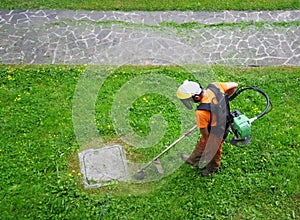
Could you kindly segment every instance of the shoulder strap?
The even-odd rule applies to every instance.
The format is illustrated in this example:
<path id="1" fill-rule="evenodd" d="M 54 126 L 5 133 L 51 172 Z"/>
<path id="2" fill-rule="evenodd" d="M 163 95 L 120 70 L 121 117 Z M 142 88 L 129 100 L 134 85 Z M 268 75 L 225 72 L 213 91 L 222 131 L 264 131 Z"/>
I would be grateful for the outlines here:
<path id="1" fill-rule="evenodd" d="M 223 138 L 225 140 L 228 134 L 229 130 L 230 123 L 232 122 L 232 116 L 230 112 L 230 110 L 229 99 L 227 93 L 225 93 L 221 92 L 221 90 L 213 84 L 209 84 L 206 89 L 210 89 L 215 95 L 218 102 L 218 104 L 213 104 L 213 102 L 211 103 L 214 107 L 218 109 L 221 110 L 216 112 L 224 112 L 224 105 L 225 107 L 226 115 L 226 119 L 225 132 Z M 200 104 L 199 108 L 201 106 Z M 210 107 L 211 109 L 211 106 Z"/>
<path id="2" fill-rule="evenodd" d="M 209 84 L 207 87 L 208 90 L 209 88 L 212 92 L 213 90 L 213 92 L 216 96 L 217 100 L 220 101 L 225 94 L 220 91 L 220 89 L 213 84 Z"/>
<path id="3" fill-rule="evenodd" d="M 225 101 L 228 113 L 230 113 L 230 108 L 229 101 L 230 101 L 228 97 L 227 93 L 225 93 L 221 92 L 219 88 L 217 88 L 214 84 L 210 84 L 206 87 L 209 89 L 213 91 L 216 96 L 216 97 L 218 101 L 218 102 L 222 100 L 223 101 L 222 99 L 224 99 L 224 101 Z"/>
<path id="4" fill-rule="evenodd" d="M 215 94 L 218 101 L 223 97 L 223 96 L 220 90 L 213 84 L 209 84 L 207 87 L 207 89 L 208 89 L 212 90 L 214 94 Z M 203 110 L 211 112 L 211 107 L 210 103 L 201 103 L 197 108 L 197 110 Z"/>
<path id="5" fill-rule="evenodd" d="M 197 110 L 203 110 L 211 112 L 211 110 L 210 103 L 201 103 L 197 108 Z"/>

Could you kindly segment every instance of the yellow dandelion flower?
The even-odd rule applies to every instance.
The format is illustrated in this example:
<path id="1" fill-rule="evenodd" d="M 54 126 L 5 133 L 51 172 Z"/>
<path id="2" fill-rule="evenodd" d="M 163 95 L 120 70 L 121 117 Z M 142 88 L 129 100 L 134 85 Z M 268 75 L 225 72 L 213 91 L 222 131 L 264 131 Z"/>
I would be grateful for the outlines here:
<path id="1" fill-rule="evenodd" d="M 147 98 L 145 97 L 143 97 L 143 101 L 148 102 Z"/>
<path id="2" fill-rule="evenodd" d="M 264 156 L 261 160 L 262 163 L 266 162 L 267 160 Z"/>
<path id="3" fill-rule="evenodd" d="M 13 100 L 16 102 L 21 100 L 21 98 L 19 94 L 18 97 L 17 97 Z"/>

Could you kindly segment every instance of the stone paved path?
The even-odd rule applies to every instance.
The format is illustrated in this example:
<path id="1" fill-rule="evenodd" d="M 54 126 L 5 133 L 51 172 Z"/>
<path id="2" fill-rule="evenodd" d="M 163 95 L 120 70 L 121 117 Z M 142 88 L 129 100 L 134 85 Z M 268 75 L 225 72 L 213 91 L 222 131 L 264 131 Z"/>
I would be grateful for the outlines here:
<path id="1" fill-rule="evenodd" d="M 246 65 L 289 65 L 300 66 L 300 27 L 294 23 L 286 25 L 274 25 L 274 22 L 287 22 L 300 21 L 300 11 L 265 11 L 261 12 L 255 11 L 241 12 L 235 11 L 213 12 L 110 12 L 47 10 L 18 10 L 14 11 L 0 11 L 0 62 L 6 63 L 67 64 L 114 64 L 118 65 L 131 63 L 136 64 L 202 63 L 209 64 Z M 206 25 L 184 28 L 173 25 L 163 25 L 162 22 L 174 22 L 178 24 L 189 22 L 198 22 Z M 225 25 L 236 22 L 262 22 L 257 25 L 242 24 L 238 25 Z"/>

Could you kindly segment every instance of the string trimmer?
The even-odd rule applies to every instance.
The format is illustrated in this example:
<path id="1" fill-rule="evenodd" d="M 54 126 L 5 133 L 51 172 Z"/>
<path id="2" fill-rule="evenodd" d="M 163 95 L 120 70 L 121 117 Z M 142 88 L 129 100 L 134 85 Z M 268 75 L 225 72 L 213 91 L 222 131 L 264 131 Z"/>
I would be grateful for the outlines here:
<path id="1" fill-rule="evenodd" d="M 234 100 L 238 95 L 247 90 L 253 90 L 263 95 L 266 99 L 266 106 L 264 110 L 258 115 L 250 119 L 248 117 L 237 110 L 231 112 L 227 112 L 227 120 L 228 124 L 230 124 L 229 128 L 229 132 L 235 134 L 231 141 L 228 141 L 233 145 L 239 147 L 243 147 L 247 146 L 250 142 L 252 138 L 251 127 L 253 122 L 268 113 L 272 110 L 272 104 L 267 94 L 263 91 L 257 88 L 250 86 L 239 89 L 233 94 L 228 98 L 229 102 Z M 168 151 L 175 145 L 190 134 L 193 131 L 198 127 L 195 125 L 182 136 L 174 142 L 159 154 L 155 157 L 152 160 L 137 171 L 134 176 L 138 180 L 144 179 L 145 175 L 144 171 L 152 164 L 155 166 L 160 174 L 163 174 L 163 169 L 161 164 L 158 159 Z"/>
<path id="2" fill-rule="evenodd" d="M 135 173 L 134 177 L 139 180 L 140 180 L 144 179 L 145 175 L 144 170 L 150 166 L 153 163 L 157 169 L 160 174 L 163 174 L 163 169 L 161 164 L 159 160 L 157 159 L 159 158 L 163 155 L 179 142 L 186 137 L 193 131 L 198 127 L 195 125 L 190 129 L 183 135 L 178 139 L 175 141 L 165 149 L 159 154 L 155 157 L 148 163 L 141 168 Z"/>

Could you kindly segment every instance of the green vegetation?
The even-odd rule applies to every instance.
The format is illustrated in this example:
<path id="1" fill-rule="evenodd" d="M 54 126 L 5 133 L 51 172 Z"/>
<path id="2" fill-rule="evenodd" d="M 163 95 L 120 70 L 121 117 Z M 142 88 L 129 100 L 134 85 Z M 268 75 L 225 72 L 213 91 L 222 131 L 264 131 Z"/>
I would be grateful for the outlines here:
<path id="1" fill-rule="evenodd" d="M 133 10 L 142 10 L 151 11 L 164 10 L 162 11 L 171 10 L 206 10 L 210 11 L 219 10 L 273 10 L 296 9 L 300 9 L 300 4 L 298 0 L 253 0 L 255 1 L 247 0 L 243 1 L 237 0 L 228 0 L 224 1 L 212 0 L 204 0 L 200 1 L 196 0 L 183 0 L 185 1 L 177 0 L 154 1 L 146 0 L 129 0 L 125 1 L 117 0 L 108 0 L 104 1 L 92 0 L 85 1 L 81 0 L 67 0 L 63 1 L 55 0 L 50 1 L 40 0 L 35 1 L 27 0 L 2 0 L 0 3 L 0 8 L 4 9 L 68 9 L 79 10 L 83 9 L 88 10 L 122 10 L 126 11 Z"/>
<path id="2" fill-rule="evenodd" d="M 252 26 L 261 28 L 267 26 L 267 25 L 272 26 L 275 28 L 278 27 L 287 27 L 285 28 L 296 26 L 300 26 L 300 21 L 280 22 L 271 22 L 267 21 L 253 22 L 222 22 L 214 24 L 206 24 L 198 22 L 187 22 L 183 23 L 171 22 L 161 22 L 157 25 L 153 25 L 141 23 L 134 23 L 123 21 L 115 20 L 97 21 L 79 20 L 75 21 L 70 19 L 64 19 L 58 22 L 50 22 L 49 24 L 53 25 L 57 25 L 57 26 L 65 24 L 80 25 L 84 24 L 91 25 L 91 24 L 105 27 L 109 27 L 113 25 L 117 25 L 121 27 L 138 29 L 149 28 L 154 30 L 158 29 L 159 30 L 165 30 L 168 28 L 178 31 L 179 30 L 189 30 L 205 28 L 246 28 Z"/>
<path id="3" fill-rule="evenodd" d="M 217 174 L 207 178 L 201 178 L 198 170 L 191 168 L 184 164 L 171 175 L 158 182 L 143 184 L 120 183 L 94 190 L 83 190 L 77 157 L 79 148 L 74 135 L 72 120 L 72 100 L 76 85 L 86 66 L 17 66 L 1 65 L 0 70 L 0 118 L 1 122 L 0 133 L 0 207 L 1 219 L 271 219 L 299 219 L 300 215 L 299 161 L 300 155 L 299 151 L 300 135 L 299 94 L 300 68 L 286 67 L 245 68 L 237 67 L 211 66 L 220 81 L 237 81 L 240 85 L 250 84 L 266 91 L 273 103 L 274 110 L 253 125 L 253 140 L 249 147 L 242 149 L 225 144 L 223 149 L 222 170 Z M 104 83 L 99 92 L 99 99 L 96 108 L 98 128 L 107 139 L 117 138 L 109 117 L 112 99 L 103 99 L 101 93 L 110 97 L 127 81 L 139 75 L 151 73 L 165 74 L 179 82 L 192 76 L 177 67 L 142 67 L 125 66 L 114 71 Z M 147 133 L 148 126 L 146 118 L 159 106 L 164 113 L 164 118 L 173 122 L 166 135 L 166 139 L 173 140 L 178 136 L 178 122 L 170 111 L 174 106 L 168 102 L 161 102 L 161 98 L 154 95 L 147 97 L 148 104 L 139 99 L 133 104 L 131 115 L 135 128 Z M 244 110 L 251 110 L 252 96 L 236 102 L 235 106 L 248 106 Z M 149 157 L 153 157 L 157 153 L 154 149 Z"/>
<path id="4" fill-rule="evenodd" d="M 179 24 L 175 22 L 162 22 L 161 21 L 160 26 L 165 27 L 171 27 L 175 29 L 189 29 L 208 28 L 215 28 L 213 27 L 222 28 L 226 28 L 230 27 L 231 28 L 238 27 L 245 28 L 250 26 L 263 27 L 266 25 L 271 25 L 275 27 L 285 27 L 296 26 L 300 26 L 300 21 L 284 22 L 273 22 L 263 21 L 261 22 L 223 22 L 215 24 L 204 24 L 197 22 L 188 22 Z"/>

